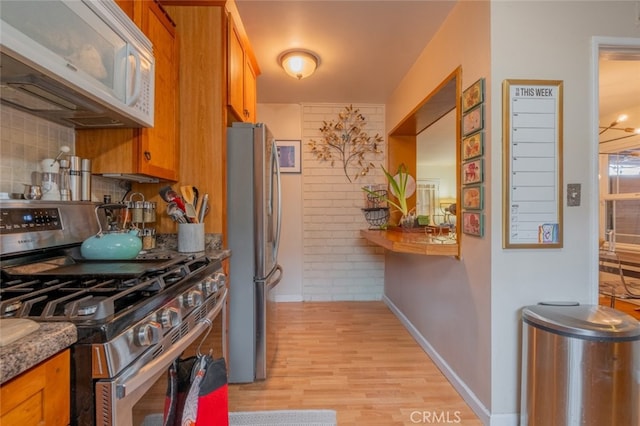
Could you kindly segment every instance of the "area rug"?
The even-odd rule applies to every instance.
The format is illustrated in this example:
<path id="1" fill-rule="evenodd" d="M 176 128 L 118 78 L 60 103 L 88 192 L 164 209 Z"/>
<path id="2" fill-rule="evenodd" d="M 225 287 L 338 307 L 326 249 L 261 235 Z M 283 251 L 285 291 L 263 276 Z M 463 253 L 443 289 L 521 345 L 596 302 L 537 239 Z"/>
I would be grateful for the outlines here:
<path id="1" fill-rule="evenodd" d="M 272 411 L 234 412 L 229 412 L 229 425 L 232 426 L 337 426 L 336 412 L 332 410 L 274 410 Z M 146 416 L 141 426 L 163 426 L 163 414 L 159 413 Z"/>
<path id="2" fill-rule="evenodd" d="M 274 410 L 270 411 L 240 412 L 229 412 L 229 425 L 232 426 L 337 426 L 336 413 L 334 410 Z"/>

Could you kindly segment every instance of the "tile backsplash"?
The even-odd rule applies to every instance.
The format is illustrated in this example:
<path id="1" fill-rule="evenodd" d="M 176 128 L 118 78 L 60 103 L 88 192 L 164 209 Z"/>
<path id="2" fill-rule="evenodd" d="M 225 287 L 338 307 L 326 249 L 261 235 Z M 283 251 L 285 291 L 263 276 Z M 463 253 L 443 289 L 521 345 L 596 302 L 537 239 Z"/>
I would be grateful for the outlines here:
<path id="1" fill-rule="evenodd" d="M 70 154 L 75 153 L 75 132 L 73 128 L 65 127 L 4 105 L 0 105 L 0 192 L 15 193 L 23 193 L 24 184 L 40 184 L 39 163 L 42 159 L 56 157 L 61 147 L 65 145 L 71 148 Z M 107 194 L 111 195 L 113 201 L 119 201 L 127 191 L 120 186 L 120 181 L 92 176 L 92 201 L 102 201 L 103 195 Z"/>

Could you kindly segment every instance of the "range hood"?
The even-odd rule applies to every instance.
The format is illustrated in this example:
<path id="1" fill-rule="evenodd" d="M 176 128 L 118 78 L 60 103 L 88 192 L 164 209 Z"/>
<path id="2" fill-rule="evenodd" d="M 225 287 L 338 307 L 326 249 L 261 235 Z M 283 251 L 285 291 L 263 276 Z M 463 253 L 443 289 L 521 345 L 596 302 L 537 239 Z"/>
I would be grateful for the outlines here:
<path id="1" fill-rule="evenodd" d="M 154 61 L 151 43 L 113 0 L 81 0 L 17 1 L 3 0 L 0 30 L 0 100 L 4 104 L 68 127 L 82 128 L 153 127 Z"/>

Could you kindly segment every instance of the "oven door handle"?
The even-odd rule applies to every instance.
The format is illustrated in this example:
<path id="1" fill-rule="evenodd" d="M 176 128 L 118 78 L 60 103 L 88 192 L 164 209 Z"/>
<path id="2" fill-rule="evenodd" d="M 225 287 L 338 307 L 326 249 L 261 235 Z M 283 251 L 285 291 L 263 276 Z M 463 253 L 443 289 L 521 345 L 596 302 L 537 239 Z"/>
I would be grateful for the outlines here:
<path id="1" fill-rule="evenodd" d="M 224 306 L 227 295 L 227 289 L 224 287 L 222 295 L 218 297 L 218 301 L 215 308 L 209 312 L 207 316 L 196 324 L 193 329 L 180 339 L 179 344 L 171 345 L 170 349 L 157 358 L 152 360 L 145 359 L 148 352 L 139 359 L 130 367 L 125 370 L 115 381 L 116 395 L 118 399 L 122 399 L 145 385 L 149 386 L 153 384 L 152 379 L 156 378 L 162 371 L 167 369 L 174 360 L 179 357 L 186 348 L 197 339 L 200 334 L 208 328 Z"/>

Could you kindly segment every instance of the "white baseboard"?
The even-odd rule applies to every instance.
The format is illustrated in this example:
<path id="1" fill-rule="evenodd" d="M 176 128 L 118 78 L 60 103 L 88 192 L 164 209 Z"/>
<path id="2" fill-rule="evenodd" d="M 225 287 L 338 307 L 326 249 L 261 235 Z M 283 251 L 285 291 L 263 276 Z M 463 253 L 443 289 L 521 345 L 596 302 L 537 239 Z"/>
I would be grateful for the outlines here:
<path id="1" fill-rule="evenodd" d="M 300 295 L 276 295 L 275 298 L 275 302 L 302 302 L 303 300 L 302 296 Z"/>
<path id="2" fill-rule="evenodd" d="M 515 426 L 519 425 L 519 414 L 491 414 L 491 421 L 490 426 Z"/>
<path id="3" fill-rule="evenodd" d="M 474 412 L 485 425 L 492 425 L 490 412 L 479 400 L 475 395 L 437 352 L 412 324 L 409 320 L 393 303 L 386 295 L 382 297 L 385 303 L 407 329 L 421 347 L 438 367 Z"/>

